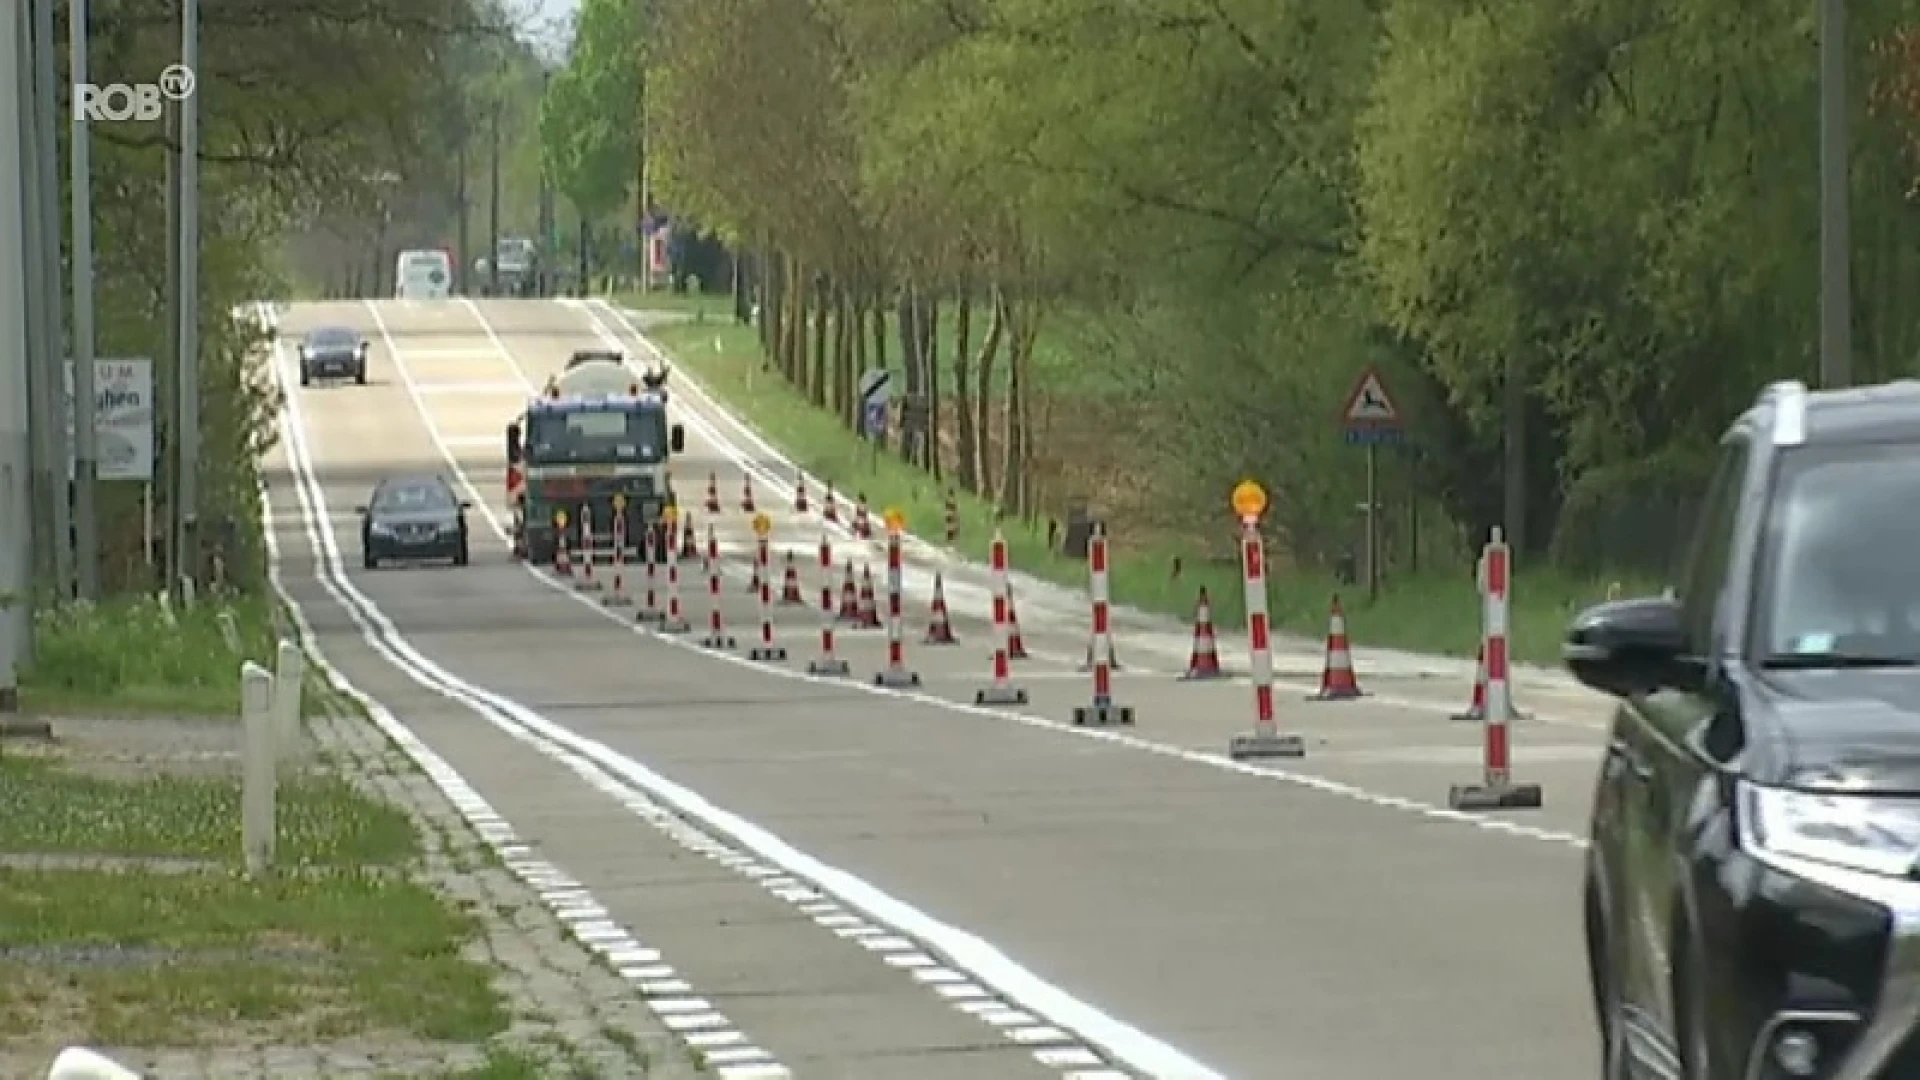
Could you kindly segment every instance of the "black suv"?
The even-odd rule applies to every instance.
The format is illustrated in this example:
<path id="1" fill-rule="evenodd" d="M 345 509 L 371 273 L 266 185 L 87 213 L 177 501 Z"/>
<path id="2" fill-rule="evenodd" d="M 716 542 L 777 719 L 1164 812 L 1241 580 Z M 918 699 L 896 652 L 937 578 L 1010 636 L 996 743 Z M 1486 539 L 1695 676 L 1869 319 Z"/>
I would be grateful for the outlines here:
<path id="1" fill-rule="evenodd" d="M 1775 384 L 1729 429 L 1675 589 L 1665 596 L 1611 602 L 1580 614 L 1568 631 L 1564 658 L 1581 682 L 1620 698 L 1596 788 L 1585 888 L 1586 939 L 1609 1079 L 1652 1077 L 1694 1080 L 1899 1080 L 1920 1077 L 1920 574 L 1920 382 L 1814 394 L 1798 383 Z"/>

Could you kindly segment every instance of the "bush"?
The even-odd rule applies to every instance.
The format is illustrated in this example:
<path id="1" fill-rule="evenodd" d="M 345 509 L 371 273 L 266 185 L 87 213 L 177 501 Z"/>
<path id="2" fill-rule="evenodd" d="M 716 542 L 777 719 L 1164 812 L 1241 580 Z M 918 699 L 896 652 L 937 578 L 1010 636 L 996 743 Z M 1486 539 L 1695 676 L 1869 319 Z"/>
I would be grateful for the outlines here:
<path id="1" fill-rule="evenodd" d="M 22 674 L 22 688 L 36 704 L 106 707 L 121 706 L 225 714 L 238 710 L 239 666 L 244 658 L 271 664 L 275 644 L 271 606 L 248 596 L 218 603 L 203 602 L 168 619 L 168 610 L 152 597 L 123 597 L 96 604 L 77 603 L 46 608 L 37 613 L 34 657 Z M 218 615 L 231 611 L 242 651 L 237 655 L 226 639 Z"/>
<path id="2" fill-rule="evenodd" d="M 1646 458 L 1596 468 L 1584 474 L 1570 488 L 1554 536 L 1550 556 L 1556 566 L 1573 572 L 1596 575 L 1621 571 L 1658 577 L 1667 574 L 1690 532 L 1696 507 L 1711 478 L 1715 460 L 1710 451 L 1680 447 Z"/>

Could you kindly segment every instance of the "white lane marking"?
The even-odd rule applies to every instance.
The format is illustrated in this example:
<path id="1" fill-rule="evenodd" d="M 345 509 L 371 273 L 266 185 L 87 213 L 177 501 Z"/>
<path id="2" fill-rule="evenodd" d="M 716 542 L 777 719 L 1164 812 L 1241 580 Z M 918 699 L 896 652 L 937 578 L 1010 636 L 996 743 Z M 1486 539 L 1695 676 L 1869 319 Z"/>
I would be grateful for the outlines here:
<path id="1" fill-rule="evenodd" d="M 407 347 L 400 350 L 399 354 L 411 360 L 472 359 L 490 356 L 490 349 L 465 346 L 463 347 Z"/>
<path id="2" fill-rule="evenodd" d="M 1454 810 L 1419 800 L 1373 791 L 1354 784 L 1273 766 L 1236 761 L 1217 753 L 1186 748 L 1108 729 L 1084 728 L 1030 714 L 957 702 L 926 693 L 811 675 L 805 672 L 761 663 L 725 652 L 705 649 L 694 642 L 634 625 L 536 567 L 524 567 L 533 578 L 632 633 L 768 676 L 912 701 L 955 712 L 1005 721 L 1246 776 L 1280 782 L 1388 810 L 1410 813 L 1432 820 L 1465 825 L 1490 833 L 1519 837 L 1585 850 L 1586 838 L 1563 830 L 1534 827 L 1501 818 Z M 489 505 L 458 462 L 444 454 L 454 474 L 503 544 L 510 542 L 506 523 Z M 472 313 L 504 357 L 511 355 L 475 305 Z M 431 436 L 437 433 L 427 412 L 421 408 Z"/>
<path id="3" fill-rule="evenodd" d="M 350 581 L 331 531 L 320 535 L 332 595 L 350 600 L 346 609 L 370 644 L 423 686 L 466 704 L 502 730 L 563 763 L 628 809 L 688 846 L 760 882 L 805 879 L 895 934 L 918 938 L 987 985 L 1060 1027 L 1072 1030 L 1125 1063 L 1149 1074 L 1183 1080 L 1209 1080 L 1220 1075 L 1178 1050 L 1088 1005 L 1031 973 L 984 940 L 938 920 L 845 871 L 798 850 L 778 836 L 598 742 L 583 737 L 515 701 L 459 678 L 418 652 L 377 605 Z M 299 414 L 292 412 L 288 440 L 301 474 L 309 479 L 315 507 L 324 515 L 325 495 L 315 478 Z M 506 531 L 450 451 L 439 446 L 443 458 L 502 540 Z M 727 835 L 752 855 L 727 848 L 663 807 L 662 803 L 715 833 Z M 430 439 L 439 445 L 439 434 L 422 399 L 410 394 Z M 383 337 L 392 339 L 376 305 L 369 301 L 368 308 Z M 410 374 L 403 364 L 395 364 L 401 384 L 411 389 Z M 1054 1042 L 1077 1046 L 1063 1031 Z M 793 892 L 789 883 L 770 893 Z"/>
<path id="4" fill-rule="evenodd" d="M 515 398 L 526 398 L 529 394 L 529 388 L 523 384 L 514 382 L 446 381 L 413 384 L 413 393 L 430 396 L 453 395 L 480 395 L 511 396 Z M 403 362 L 394 357 L 396 365 Z"/>
<path id="5" fill-rule="evenodd" d="M 541 894 L 543 901 L 579 943 L 608 962 L 645 998 L 652 998 L 646 984 L 678 979 L 674 968 L 657 963 L 645 969 L 644 979 L 627 973 L 613 957 L 659 960 L 659 951 L 645 947 L 628 931 L 611 923 L 586 889 L 553 864 L 537 858 L 512 828 L 445 759 L 436 753 L 385 706 L 350 682 L 326 657 L 306 613 L 285 588 L 270 496 L 263 486 L 261 504 L 271 585 L 290 611 L 304 648 L 332 687 L 361 704 L 383 735 L 420 768 L 515 875 Z M 316 578 L 359 628 L 364 641 L 391 664 L 422 686 L 492 719 L 479 702 L 466 699 L 413 665 L 375 634 L 346 592 L 344 568 L 321 490 L 312 468 L 298 396 L 284 393 L 281 422 L 305 534 L 315 561 Z M 276 345 L 273 369 L 284 386 L 286 372 Z M 723 1016 L 718 1024 L 739 1042 L 747 1041 Z M 785 1068 L 768 1076 L 788 1077 Z"/>

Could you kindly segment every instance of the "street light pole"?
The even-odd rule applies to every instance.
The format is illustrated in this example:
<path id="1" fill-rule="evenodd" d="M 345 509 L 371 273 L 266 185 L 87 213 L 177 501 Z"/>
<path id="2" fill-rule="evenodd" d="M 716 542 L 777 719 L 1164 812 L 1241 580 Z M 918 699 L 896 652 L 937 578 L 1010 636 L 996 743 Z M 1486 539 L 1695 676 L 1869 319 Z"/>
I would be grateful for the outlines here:
<path id="1" fill-rule="evenodd" d="M 94 397 L 95 320 L 90 147 L 90 126 L 84 110 L 71 108 L 70 159 L 71 247 L 71 329 L 75 395 L 75 466 L 74 513 L 79 596 L 86 601 L 99 599 L 100 560 L 96 494 L 97 452 Z M 70 82 L 77 85 L 89 81 L 89 0 L 69 0 Z"/>
<path id="2" fill-rule="evenodd" d="M 1846 0 L 1820 0 L 1820 378 L 1823 388 L 1839 388 L 1852 384 L 1850 246 L 1847 27 Z"/>

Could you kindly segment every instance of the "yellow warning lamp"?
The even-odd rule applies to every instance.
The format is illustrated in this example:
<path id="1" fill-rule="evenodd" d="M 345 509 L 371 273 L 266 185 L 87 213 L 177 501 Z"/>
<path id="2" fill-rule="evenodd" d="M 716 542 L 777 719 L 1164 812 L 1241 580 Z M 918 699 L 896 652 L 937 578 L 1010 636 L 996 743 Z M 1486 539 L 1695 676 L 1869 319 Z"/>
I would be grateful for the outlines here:
<path id="1" fill-rule="evenodd" d="M 676 505 L 668 505 L 663 512 L 663 520 L 670 525 L 676 523 L 679 517 L 679 511 Z"/>
<path id="2" fill-rule="evenodd" d="M 903 512 L 896 508 L 888 508 L 883 515 L 883 520 L 887 529 L 892 532 L 904 532 L 906 525 L 906 520 Z"/>
<path id="3" fill-rule="evenodd" d="M 1245 480 L 1234 488 L 1231 497 L 1231 504 L 1233 509 L 1243 522 L 1256 522 L 1268 507 L 1268 497 L 1263 487 L 1253 480 Z"/>
<path id="4" fill-rule="evenodd" d="M 564 509 L 557 509 L 554 513 L 553 519 L 556 527 L 564 529 L 567 525 L 569 520 L 568 512 Z"/>
<path id="5" fill-rule="evenodd" d="M 755 536 L 763 539 L 770 535 L 772 528 L 772 521 L 766 513 L 757 513 L 750 523 Z"/>
<path id="6" fill-rule="evenodd" d="M 611 500 L 612 509 L 617 513 L 623 513 L 627 505 L 627 499 L 625 495 L 621 493 L 616 493 Z"/>

